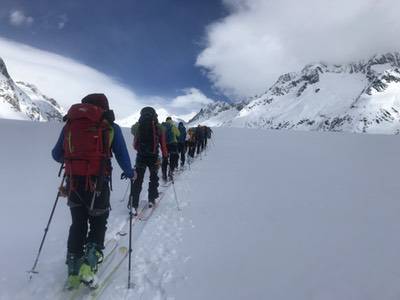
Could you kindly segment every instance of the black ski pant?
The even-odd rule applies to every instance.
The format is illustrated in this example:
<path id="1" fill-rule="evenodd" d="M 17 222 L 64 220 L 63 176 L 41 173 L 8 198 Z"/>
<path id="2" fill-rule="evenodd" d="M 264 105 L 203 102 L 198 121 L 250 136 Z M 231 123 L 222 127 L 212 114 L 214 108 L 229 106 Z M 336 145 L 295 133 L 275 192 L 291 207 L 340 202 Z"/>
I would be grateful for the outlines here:
<path id="1" fill-rule="evenodd" d="M 197 154 L 201 154 L 200 153 L 203 149 L 204 145 L 203 147 L 204 143 L 203 145 L 203 140 L 201 140 L 197 142 Z"/>
<path id="2" fill-rule="evenodd" d="M 138 208 L 140 193 L 141 193 L 144 176 L 147 167 L 149 168 L 150 174 L 150 180 L 148 190 L 148 200 L 153 203 L 158 196 L 159 196 L 158 192 L 159 180 L 158 174 L 159 164 L 159 160 L 158 155 L 145 156 L 138 154 L 136 158 L 136 162 L 135 167 L 137 173 L 137 177 L 133 184 L 133 201 L 132 205 L 136 210 Z"/>
<path id="3" fill-rule="evenodd" d="M 163 159 L 162 166 L 162 173 L 164 178 L 166 178 L 167 174 L 167 169 L 169 164 L 169 172 L 172 174 L 177 166 L 178 164 L 179 159 L 178 148 L 177 143 L 170 143 L 172 144 L 167 144 L 167 147 L 169 155 L 168 159 Z"/>
<path id="4" fill-rule="evenodd" d="M 180 156 L 181 166 L 184 166 L 185 162 L 186 151 L 186 147 L 185 142 L 182 142 L 178 143 L 178 152 Z"/>
<path id="5" fill-rule="evenodd" d="M 204 142 L 204 148 L 207 148 L 207 143 L 208 139 L 209 138 L 205 137 Z"/>
<path id="6" fill-rule="evenodd" d="M 188 151 L 188 155 L 193 158 L 194 158 L 194 157 L 196 150 L 196 143 L 194 142 L 189 142 L 188 145 L 189 150 Z"/>
<path id="7" fill-rule="evenodd" d="M 90 243 L 96 244 L 96 248 L 100 250 L 104 249 L 104 240 L 107 227 L 107 221 L 109 216 L 110 204 L 110 191 L 108 182 L 104 182 L 100 194 L 94 198 L 93 209 L 91 207 L 94 192 L 88 187 L 86 176 L 75 176 L 70 182 L 73 186 L 73 187 L 68 198 L 68 206 L 69 204 L 72 219 L 72 223 L 69 230 L 68 243 L 67 241 L 68 252 L 76 255 L 79 257 L 83 255 L 84 248 L 85 244 Z"/>

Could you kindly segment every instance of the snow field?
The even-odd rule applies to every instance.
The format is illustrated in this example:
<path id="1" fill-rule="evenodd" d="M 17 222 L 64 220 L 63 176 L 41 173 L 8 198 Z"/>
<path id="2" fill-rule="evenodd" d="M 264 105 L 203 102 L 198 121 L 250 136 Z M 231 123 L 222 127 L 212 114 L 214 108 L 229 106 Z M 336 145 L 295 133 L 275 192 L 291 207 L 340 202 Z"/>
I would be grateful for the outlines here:
<path id="1" fill-rule="evenodd" d="M 57 176 L 59 165 L 51 159 L 50 152 L 58 136 L 61 126 L 46 124 L 1 120 L 1 134 L 8 143 L 6 148 L 2 148 L 1 163 L 3 167 L 0 175 L 4 209 L 0 218 L 0 237 L 2 241 L 0 262 L 2 266 L 0 286 L 0 299 L 61 299 L 66 297 L 61 291 L 66 279 L 66 267 L 65 263 L 66 243 L 70 221 L 70 213 L 64 199 L 60 199 L 52 221 L 37 269 L 40 273 L 29 283 L 27 271 L 31 268 L 35 257 L 56 196 L 57 188 L 61 180 Z M 176 210 L 174 199 L 170 195 L 172 188 L 167 193 L 150 220 L 146 222 L 138 221 L 134 224 L 133 237 L 134 248 L 133 259 L 133 281 L 137 287 L 143 286 L 136 293 L 156 296 L 162 294 L 162 283 L 171 279 L 171 272 L 166 265 L 163 270 L 157 268 L 159 261 L 167 262 L 177 251 L 172 247 L 182 239 L 180 227 L 184 220 L 183 215 L 176 215 L 176 221 L 167 221 Z M 121 171 L 114 160 L 114 190 L 111 197 L 112 210 L 110 215 L 106 240 L 114 237 L 117 232 L 121 230 L 128 232 L 127 223 L 128 217 L 126 188 L 129 182 L 117 180 Z M 126 293 L 127 279 L 127 259 L 121 268 L 121 275 L 113 281 L 104 294 L 103 298 L 112 297 L 119 299 Z M 131 148 L 131 136 L 126 129 L 126 140 L 133 162 L 135 157 Z M 119 246 L 128 246 L 128 236 L 120 237 Z M 138 244 L 136 254 L 136 244 L 145 236 L 150 237 L 149 244 Z M 147 184 L 146 179 L 141 196 L 142 201 L 147 199 Z M 149 273 L 154 272 L 160 276 L 149 282 Z M 166 236 L 157 245 L 154 236 Z M 172 207 L 164 206 L 166 201 L 172 201 Z M 165 208 L 167 214 L 157 214 Z M 146 226 L 151 227 L 147 231 Z"/>
<path id="2" fill-rule="evenodd" d="M 216 128 L 215 146 L 204 161 L 192 172 L 190 204 L 184 211 L 185 218 L 192 220 L 195 227 L 184 227 L 184 241 L 180 251 L 192 257 L 181 268 L 187 279 L 183 288 L 172 289 L 171 293 L 179 299 L 397 299 L 400 295 L 400 276 L 399 250 L 400 212 L 398 172 L 400 161 L 398 154 L 400 142 L 396 136 L 389 136 L 295 132 Z"/>
<path id="3" fill-rule="evenodd" d="M 217 128 L 210 150 L 192 164 L 190 169 L 176 177 L 176 190 L 182 210 L 177 210 L 172 187 L 168 190 L 151 218 L 147 222 L 138 221 L 133 228 L 133 268 L 132 277 L 135 289 L 126 290 L 128 261 L 124 263 L 100 299 L 183 299 L 305 299 L 373 299 L 392 300 L 400 298 L 400 247 L 399 156 L 400 140 L 395 136 L 258 130 L 231 128 Z M 65 256 L 67 235 L 70 219 L 69 212 L 65 202 L 61 201 L 56 211 L 38 267 L 40 273 L 28 284 L 26 272 L 31 268 L 60 180 L 56 176 L 59 167 L 51 160 L 50 151 L 61 128 L 54 125 L 0 120 L 0 134 L 8 144 L 0 149 L 0 180 L 3 208 L 0 212 L 0 241 L 0 266 L 0 299 L 56 299 L 66 276 Z M 120 170 L 114 161 L 114 188 L 108 234 L 109 238 L 122 228 L 128 217 L 125 194 L 127 182 L 118 180 Z M 141 200 L 147 200 L 147 186 L 143 185 Z M 127 246 L 128 237 L 120 238 L 120 246 Z M 131 145 L 131 137 L 126 129 L 126 142 Z M 135 156 L 131 151 L 132 163 Z"/>

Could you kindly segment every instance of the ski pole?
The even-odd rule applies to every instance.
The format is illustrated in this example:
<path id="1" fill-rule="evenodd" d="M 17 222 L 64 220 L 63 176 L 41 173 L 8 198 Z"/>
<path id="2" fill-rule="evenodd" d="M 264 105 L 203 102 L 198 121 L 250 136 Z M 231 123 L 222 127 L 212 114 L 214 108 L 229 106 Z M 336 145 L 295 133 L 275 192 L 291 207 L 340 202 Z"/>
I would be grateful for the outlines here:
<path id="1" fill-rule="evenodd" d="M 128 289 L 132 288 L 131 287 L 131 264 L 132 244 L 132 225 L 133 213 L 132 209 L 133 205 L 133 180 L 131 180 L 130 185 L 131 185 L 131 189 L 129 197 L 130 204 L 129 207 L 130 210 L 129 215 L 129 221 L 130 225 L 129 234 L 129 253 L 128 272 Z"/>
<path id="2" fill-rule="evenodd" d="M 40 245 L 37 255 L 32 268 L 28 273 L 30 274 L 29 279 L 30 280 L 32 279 L 33 275 L 38 273 L 38 271 L 36 271 L 36 267 L 38 263 L 41 252 L 48 232 L 58 201 L 61 195 L 61 188 L 63 187 L 66 176 L 65 171 L 61 182 L 61 183 L 60 187 L 59 187 L 55 202 L 54 203 L 49 219 L 46 227 L 44 230 L 44 234 L 42 239 Z M 59 178 L 61 175 L 62 171 L 64 167 L 64 164 L 62 164 L 59 171 L 58 176 Z"/>
<path id="3" fill-rule="evenodd" d="M 172 176 L 172 183 L 174 194 L 175 199 L 177 206 L 178 211 L 181 211 L 180 205 L 179 204 L 177 195 L 174 182 L 174 178 Z"/>

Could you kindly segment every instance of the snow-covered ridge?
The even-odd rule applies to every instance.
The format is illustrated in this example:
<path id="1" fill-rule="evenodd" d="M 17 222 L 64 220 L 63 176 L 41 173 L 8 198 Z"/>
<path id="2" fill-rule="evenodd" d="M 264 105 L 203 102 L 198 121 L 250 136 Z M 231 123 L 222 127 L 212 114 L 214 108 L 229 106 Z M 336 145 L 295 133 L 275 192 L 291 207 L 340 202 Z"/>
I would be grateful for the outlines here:
<path id="1" fill-rule="evenodd" d="M 11 77 L 8 72 L 4 62 L 0 57 L 0 118 L 39 121 L 61 121 L 64 111 L 55 100 L 41 93 L 34 85 L 22 81 L 15 82 Z"/>
<path id="2" fill-rule="evenodd" d="M 211 126 L 247 127 L 254 128 L 287 129 L 381 133 L 391 134 L 400 132 L 400 54 L 395 52 L 382 55 L 377 55 L 367 60 L 341 65 L 334 65 L 322 62 L 307 65 L 301 71 L 284 74 L 262 95 L 253 97 L 238 104 L 227 104 L 217 103 L 209 105 L 202 109 L 189 123 L 195 125 L 200 123 Z"/>

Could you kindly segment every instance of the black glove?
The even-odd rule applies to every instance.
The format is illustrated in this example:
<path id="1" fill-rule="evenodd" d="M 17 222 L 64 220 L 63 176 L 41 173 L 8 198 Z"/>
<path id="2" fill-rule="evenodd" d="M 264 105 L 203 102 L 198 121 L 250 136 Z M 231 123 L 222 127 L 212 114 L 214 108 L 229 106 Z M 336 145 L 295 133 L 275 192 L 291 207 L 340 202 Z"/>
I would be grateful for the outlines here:
<path id="1" fill-rule="evenodd" d="M 131 172 L 123 172 L 121 175 L 121 180 L 128 179 L 135 180 L 137 176 L 137 175 L 134 169 L 132 169 Z"/>

